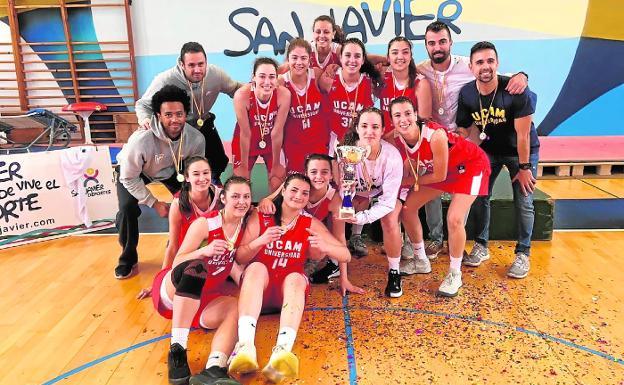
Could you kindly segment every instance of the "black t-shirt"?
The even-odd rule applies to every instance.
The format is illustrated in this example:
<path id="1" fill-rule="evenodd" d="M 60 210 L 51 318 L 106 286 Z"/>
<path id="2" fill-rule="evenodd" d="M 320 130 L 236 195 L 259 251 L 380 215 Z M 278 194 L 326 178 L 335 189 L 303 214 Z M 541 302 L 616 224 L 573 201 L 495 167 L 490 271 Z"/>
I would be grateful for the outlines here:
<path id="1" fill-rule="evenodd" d="M 488 112 L 483 111 L 483 116 L 487 121 L 485 129 L 488 138 L 481 143 L 481 148 L 489 154 L 507 156 L 518 156 L 516 132 L 514 126 L 514 119 L 525 117 L 534 113 L 535 108 L 530 96 L 532 92 L 527 88 L 522 94 L 512 95 L 505 90 L 510 79 L 509 77 L 498 75 L 498 88 L 492 101 L 493 92 L 488 95 L 480 95 L 476 87 L 476 80 L 468 83 L 462 88 L 459 95 L 456 122 L 458 127 L 469 127 L 474 123 L 480 130 L 482 127 L 479 98 L 481 98 L 481 105 L 485 111 L 491 106 Z M 531 121 L 530 140 L 531 153 L 537 153 L 539 148 L 539 139 L 534 125 Z"/>

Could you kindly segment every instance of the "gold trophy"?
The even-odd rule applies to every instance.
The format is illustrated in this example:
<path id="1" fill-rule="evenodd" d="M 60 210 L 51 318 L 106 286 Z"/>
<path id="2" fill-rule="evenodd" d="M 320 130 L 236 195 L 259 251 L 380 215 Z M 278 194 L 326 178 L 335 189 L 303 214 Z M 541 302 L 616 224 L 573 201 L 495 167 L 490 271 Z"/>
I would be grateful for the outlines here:
<path id="1" fill-rule="evenodd" d="M 355 194 L 353 186 L 354 186 L 357 180 L 357 172 L 356 167 L 367 155 L 369 150 L 366 148 L 355 146 L 340 146 L 336 149 L 338 157 L 338 160 L 341 166 L 342 174 L 341 180 L 342 184 L 343 199 L 339 214 L 339 219 L 349 219 L 355 217 L 355 210 L 353 206 L 352 199 Z"/>

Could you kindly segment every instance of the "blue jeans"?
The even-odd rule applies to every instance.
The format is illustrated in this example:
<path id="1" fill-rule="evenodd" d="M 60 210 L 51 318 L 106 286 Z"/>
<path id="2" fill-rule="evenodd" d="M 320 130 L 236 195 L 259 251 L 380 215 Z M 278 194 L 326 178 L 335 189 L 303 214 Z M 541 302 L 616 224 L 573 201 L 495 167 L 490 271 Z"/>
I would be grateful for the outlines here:
<path id="1" fill-rule="evenodd" d="M 429 239 L 432 241 L 437 241 L 442 243 L 443 239 L 443 215 L 441 197 L 438 197 L 426 203 L 425 206 L 426 220 L 429 231 Z"/>
<path id="2" fill-rule="evenodd" d="M 518 173 L 518 156 L 506 156 L 492 155 L 488 154 L 490 161 L 491 173 L 489 180 L 489 188 L 487 196 L 478 197 L 474 203 L 472 209 L 476 224 L 475 230 L 476 236 L 475 241 L 487 247 L 489 237 L 490 211 L 490 201 L 495 180 L 499 175 L 503 165 L 508 168 L 511 179 Z M 534 223 L 535 212 L 533 202 L 533 194 L 531 193 L 526 197 L 522 192 L 518 182 L 514 182 L 512 186 L 513 190 L 513 198 L 515 207 L 518 230 L 518 235 L 515 253 L 521 252 L 530 255 L 530 250 L 531 239 Z M 539 153 L 535 153 L 530 155 L 531 170 L 534 177 L 537 175 L 537 166 L 539 158 Z"/>

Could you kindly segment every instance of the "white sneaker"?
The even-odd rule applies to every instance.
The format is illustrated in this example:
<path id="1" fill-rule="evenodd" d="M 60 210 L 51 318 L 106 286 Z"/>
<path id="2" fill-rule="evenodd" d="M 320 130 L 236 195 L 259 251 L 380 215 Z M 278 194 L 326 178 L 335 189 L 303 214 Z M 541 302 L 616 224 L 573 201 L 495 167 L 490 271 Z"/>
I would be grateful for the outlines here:
<path id="1" fill-rule="evenodd" d="M 431 264 L 428 258 L 427 259 L 413 258 L 401 260 L 400 265 L 400 271 L 401 275 L 423 274 L 427 274 L 431 272 Z"/>
<path id="2" fill-rule="evenodd" d="M 270 382 L 278 383 L 286 377 L 291 377 L 296 378 L 298 375 L 299 361 L 295 354 L 286 350 L 282 345 L 278 345 L 273 348 L 269 363 L 263 368 L 262 373 Z"/>
<path id="3" fill-rule="evenodd" d="M 235 347 L 229 360 L 228 372 L 240 374 L 252 373 L 258 370 L 259 366 L 257 361 L 256 350 L 255 346 L 252 344 L 238 342 Z"/>
<path id="4" fill-rule="evenodd" d="M 448 297 L 453 297 L 457 295 L 459 289 L 462 285 L 462 278 L 461 280 L 462 275 L 461 271 L 451 269 L 441 284 L 437 293 L 438 295 Z"/>

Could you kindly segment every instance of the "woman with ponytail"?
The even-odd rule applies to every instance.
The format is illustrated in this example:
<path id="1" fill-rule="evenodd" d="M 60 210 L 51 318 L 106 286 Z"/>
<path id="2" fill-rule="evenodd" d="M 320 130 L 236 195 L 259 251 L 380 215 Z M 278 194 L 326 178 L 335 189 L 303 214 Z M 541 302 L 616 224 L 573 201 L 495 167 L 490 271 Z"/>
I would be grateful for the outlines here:
<path id="1" fill-rule="evenodd" d="M 249 180 L 235 176 L 227 180 L 218 198 L 224 208 L 220 210 L 212 210 L 196 219 L 190 226 L 171 266 L 163 268 L 155 277 L 152 288 L 152 299 L 156 311 L 164 317 L 172 320 L 171 340 L 168 357 L 168 381 L 173 384 L 209 384 L 240 385 L 239 382 L 229 377 L 227 373 L 227 360 L 236 342 L 237 300 L 226 293 L 225 281 L 235 266 L 235 255 L 242 239 L 251 205 L 251 190 Z M 187 345 L 189 332 L 191 327 L 216 330 L 211 343 L 211 351 L 204 370 L 192 377 L 187 359 Z M 189 178 L 193 184 L 193 165 L 189 167 L 191 175 Z"/>
<path id="2" fill-rule="evenodd" d="M 412 44 L 406 37 L 398 36 L 388 42 L 387 59 L 390 65 L 383 71 L 383 85 L 378 89 L 377 96 L 379 97 L 381 109 L 384 113 L 384 117 L 386 124 L 384 138 L 392 141 L 394 134 L 394 127 L 389 112 L 389 105 L 391 101 L 401 96 L 409 98 L 418 109 L 419 118 L 427 119 L 431 117 L 432 99 L 430 83 L 426 81 L 421 81 L 424 77 L 418 74 L 417 70 L 412 54 Z"/>
<path id="3" fill-rule="evenodd" d="M 344 144 L 368 148 L 368 153 L 362 162 L 356 165 L 356 182 L 354 188 L 353 206 L 356 212 L 352 218 L 341 220 L 335 217 L 332 223 L 332 230 L 338 239 L 346 243 L 345 236 L 345 222 L 360 226 L 380 220 L 383 233 L 383 240 L 389 266 L 388 273 L 388 280 L 385 292 L 386 296 L 395 298 L 402 296 L 401 278 L 399 274 L 401 247 L 401 240 L 399 222 L 399 217 L 401 210 L 401 202 L 397 199 L 403 175 L 401 156 L 397 149 L 391 144 L 382 139 L 384 128 L 383 112 L 374 107 L 369 107 L 361 111 L 357 116 L 349 132 L 345 137 Z M 351 284 L 347 275 L 347 263 L 340 263 L 340 283 L 343 296 L 348 292 L 363 293 L 363 289 Z M 343 188 L 342 195 L 346 192 Z"/>
<path id="4" fill-rule="evenodd" d="M 186 160 L 184 171 L 184 181 L 179 192 L 174 197 L 168 214 L 169 236 L 162 265 L 162 269 L 170 268 L 181 244 L 192 222 L 200 217 L 204 217 L 214 209 L 220 207 L 219 199 L 217 199 L 221 191 L 220 187 L 211 184 L 212 173 L 207 158 L 196 156 Z M 142 290 L 136 298 L 141 299 L 151 296 L 151 287 Z"/>
<path id="5" fill-rule="evenodd" d="M 371 61 L 367 58 L 364 44 L 359 39 L 351 38 L 344 42 L 340 58 L 341 64 L 335 71 L 335 75 L 331 76 L 332 70 L 325 71 L 319 82 L 319 87 L 322 93 L 326 94 L 329 104 L 328 110 L 329 114 L 330 136 L 329 155 L 333 157 L 337 143 L 342 141 L 358 112 L 373 105 L 373 90 L 378 88 L 382 83 L 381 75 Z"/>
<path id="6" fill-rule="evenodd" d="M 340 262 L 348 262 L 350 258 L 347 248 L 334 238 L 319 220 L 304 211 L 309 200 L 311 185 L 310 179 L 301 174 L 296 173 L 288 176 L 280 193 L 274 200 L 275 214 L 265 214 L 254 212 L 251 216 L 236 256 L 238 263 L 248 264 L 243 276 L 239 300 L 238 336 L 239 340 L 229 366 L 230 373 L 250 373 L 259 369 L 255 345 L 256 325 L 261 312 L 280 312 L 280 325 L 276 343 L 268 363 L 261 372 L 272 382 L 279 382 L 286 377 L 298 377 L 299 361 L 292 351 L 309 291 L 309 283 L 304 272 L 304 264 L 307 258 L 318 260 L 326 255 Z"/>

